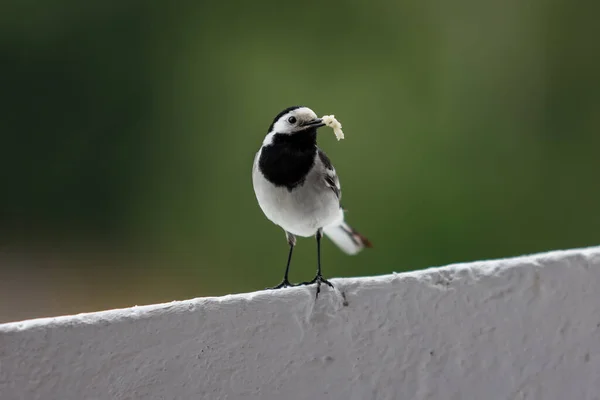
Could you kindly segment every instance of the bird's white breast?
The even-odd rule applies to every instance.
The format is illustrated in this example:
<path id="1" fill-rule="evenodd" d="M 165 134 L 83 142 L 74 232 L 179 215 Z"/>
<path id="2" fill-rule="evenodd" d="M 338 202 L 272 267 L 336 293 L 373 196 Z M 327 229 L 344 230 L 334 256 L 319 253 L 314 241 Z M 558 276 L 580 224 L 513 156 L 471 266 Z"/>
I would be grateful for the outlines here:
<path id="1" fill-rule="evenodd" d="M 285 187 L 278 187 L 267 180 L 258 167 L 258 161 L 261 154 L 260 150 L 255 157 L 252 176 L 254 189 L 259 205 L 267 218 L 287 231 L 295 235 L 307 237 L 315 234 L 318 229 L 343 220 L 343 214 L 340 208 L 338 199 L 334 192 L 326 185 L 322 175 L 322 168 L 313 168 L 309 173 L 303 183 L 290 191 Z M 321 160 L 315 155 L 315 162 L 321 167 Z"/>

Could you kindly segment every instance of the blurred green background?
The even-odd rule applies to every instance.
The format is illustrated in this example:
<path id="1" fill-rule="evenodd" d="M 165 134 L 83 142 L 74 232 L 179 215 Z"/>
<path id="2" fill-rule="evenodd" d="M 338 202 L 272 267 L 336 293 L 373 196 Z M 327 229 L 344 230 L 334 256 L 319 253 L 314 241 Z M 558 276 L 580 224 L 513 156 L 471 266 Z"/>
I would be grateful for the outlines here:
<path id="1" fill-rule="evenodd" d="M 6 321 L 261 289 L 280 282 L 288 250 L 283 231 L 265 219 L 255 200 L 251 182 L 251 163 L 273 117 L 288 105 L 307 105 L 320 114 L 335 114 L 343 124 L 347 139 L 338 143 L 331 131 L 320 136 L 320 146 L 328 152 L 340 175 L 348 221 L 373 241 L 375 248 L 350 258 L 325 241 L 322 266 L 327 277 L 383 274 L 451 263 L 598 244 L 600 229 L 600 90 L 599 4 L 563 0 L 451 1 L 436 0 L 317 2 L 224 2 L 72 1 L 24 1 L 3 3 L 0 21 L 0 321 Z M 292 281 L 311 279 L 315 271 L 315 240 L 301 238 L 292 265 Z"/>

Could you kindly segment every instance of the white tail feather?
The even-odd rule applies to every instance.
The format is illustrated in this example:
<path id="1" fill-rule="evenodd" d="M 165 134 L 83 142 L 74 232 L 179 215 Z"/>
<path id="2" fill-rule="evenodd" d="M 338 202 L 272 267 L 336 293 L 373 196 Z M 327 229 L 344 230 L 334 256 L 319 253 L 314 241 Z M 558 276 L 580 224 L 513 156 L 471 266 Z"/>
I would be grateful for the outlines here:
<path id="1" fill-rule="evenodd" d="M 354 230 L 344 222 L 340 224 L 327 226 L 323 230 L 324 234 L 328 237 L 342 250 L 348 254 L 352 255 L 356 254 L 365 247 L 371 247 L 371 243 L 364 237 Z"/>

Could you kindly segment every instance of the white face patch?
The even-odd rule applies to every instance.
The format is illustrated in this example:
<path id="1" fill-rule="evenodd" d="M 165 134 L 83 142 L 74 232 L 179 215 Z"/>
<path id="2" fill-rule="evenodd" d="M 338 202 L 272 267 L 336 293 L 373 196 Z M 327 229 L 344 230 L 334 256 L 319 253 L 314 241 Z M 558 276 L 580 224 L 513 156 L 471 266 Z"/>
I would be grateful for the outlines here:
<path id="1" fill-rule="evenodd" d="M 313 120 L 317 118 L 316 113 L 309 108 L 305 107 L 301 107 L 285 114 L 276 121 L 273 126 L 273 131 L 277 133 L 288 134 L 292 134 L 303 130 L 302 124 Z"/>

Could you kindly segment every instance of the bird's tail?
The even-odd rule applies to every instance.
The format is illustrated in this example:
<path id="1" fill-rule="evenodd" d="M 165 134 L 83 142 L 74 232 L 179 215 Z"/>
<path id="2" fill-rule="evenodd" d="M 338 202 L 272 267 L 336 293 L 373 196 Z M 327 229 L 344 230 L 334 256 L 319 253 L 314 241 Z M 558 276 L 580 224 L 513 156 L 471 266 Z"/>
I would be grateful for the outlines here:
<path id="1" fill-rule="evenodd" d="M 349 226 L 349 225 L 342 221 L 340 224 L 332 225 L 328 226 L 323 229 L 324 234 L 328 237 L 341 249 L 345 252 L 351 255 L 357 254 L 361 250 L 366 247 L 370 248 L 372 245 L 370 241 L 365 237 Z"/>

